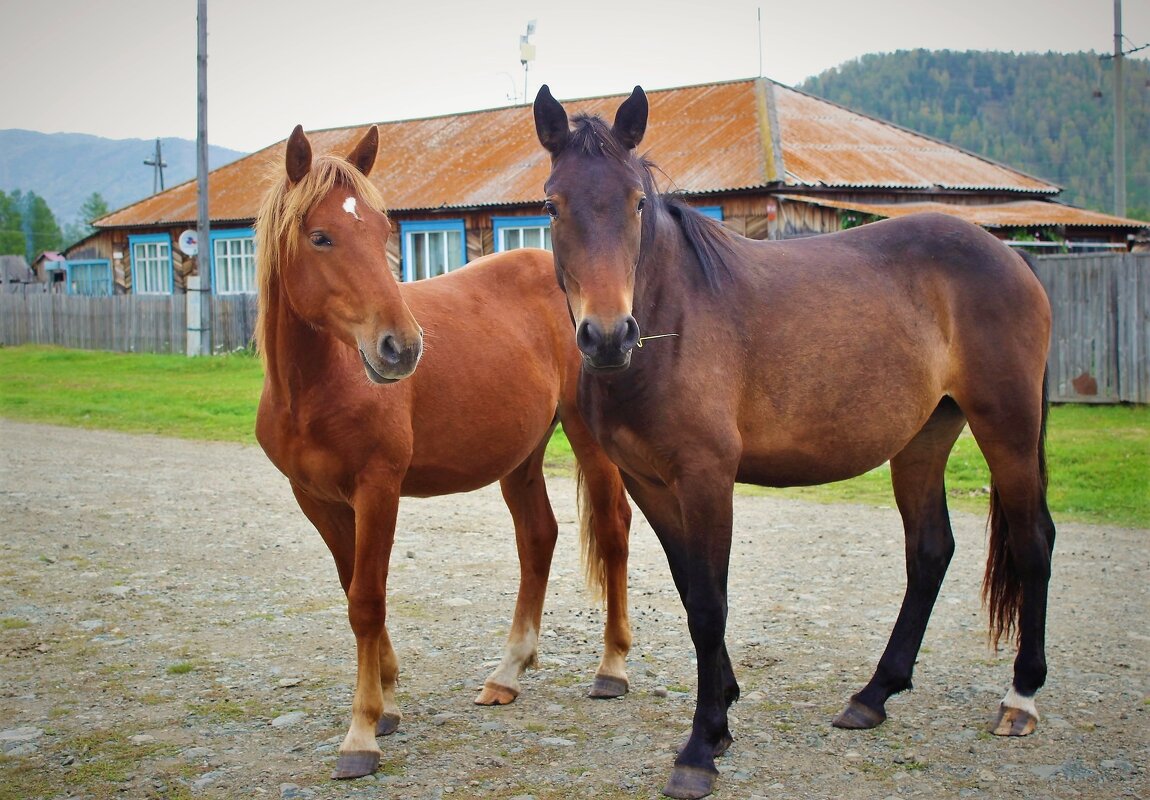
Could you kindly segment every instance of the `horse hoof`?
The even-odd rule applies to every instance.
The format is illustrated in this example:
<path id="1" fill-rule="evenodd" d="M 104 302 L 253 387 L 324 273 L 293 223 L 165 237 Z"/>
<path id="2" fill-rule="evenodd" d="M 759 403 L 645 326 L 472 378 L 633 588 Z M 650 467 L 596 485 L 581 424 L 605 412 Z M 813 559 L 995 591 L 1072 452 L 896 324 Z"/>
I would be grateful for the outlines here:
<path id="1" fill-rule="evenodd" d="M 401 720 L 401 715 L 395 714 L 384 713 L 377 722 L 376 731 L 376 736 L 384 736 L 393 734 L 397 729 Z"/>
<path id="2" fill-rule="evenodd" d="M 378 767 L 380 760 L 380 752 L 356 751 L 345 753 L 340 753 L 337 760 L 336 766 L 332 774 L 332 779 L 349 779 L 363 777 L 374 773 Z"/>
<path id="3" fill-rule="evenodd" d="M 592 686 L 587 696 L 593 698 L 615 698 L 623 696 L 629 691 L 629 684 L 626 678 L 620 678 L 604 675 L 596 675 Z"/>
<path id="4" fill-rule="evenodd" d="M 856 700 L 852 699 L 846 708 L 831 720 L 834 727 L 845 729 L 872 729 L 882 724 L 886 718 L 885 712 L 876 710 L 864 705 Z"/>
<path id="5" fill-rule="evenodd" d="M 1036 729 L 1038 718 L 1025 710 L 1004 705 L 1000 705 L 997 716 L 990 726 L 990 732 L 998 736 L 1027 736 Z"/>
<path id="6" fill-rule="evenodd" d="M 673 770 L 671 776 L 663 790 L 663 794 L 668 797 L 680 799 L 691 800 L 704 797 L 712 793 L 718 773 L 717 770 L 710 770 L 698 767 L 682 765 L 676 765 Z"/>
<path id="7" fill-rule="evenodd" d="M 485 683 L 475 700 L 475 704 L 490 706 L 511 704 L 517 697 L 519 692 L 511 688 L 491 683 Z"/>

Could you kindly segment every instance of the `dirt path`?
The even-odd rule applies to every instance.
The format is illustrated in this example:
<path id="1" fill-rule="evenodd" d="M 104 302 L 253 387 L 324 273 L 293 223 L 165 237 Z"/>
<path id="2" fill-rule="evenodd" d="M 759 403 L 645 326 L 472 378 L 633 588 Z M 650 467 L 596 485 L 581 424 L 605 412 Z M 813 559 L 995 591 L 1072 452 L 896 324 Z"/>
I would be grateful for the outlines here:
<path id="1" fill-rule="evenodd" d="M 349 716 L 354 647 L 333 566 L 321 541 L 299 512 L 284 481 L 258 449 L 0 422 L 0 746 L 0 798 L 114 797 L 223 798 L 658 797 L 676 748 L 686 736 L 693 707 L 693 654 L 680 605 L 655 538 L 641 518 L 632 535 L 631 597 L 636 643 L 629 662 L 633 692 L 621 701 L 592 701 L 584 697 L 597 661 L 602 618 L 583 590 L 577 554 L 573 484 L 560 478 L 549 482 L 562 528 L 545 615 L 540 669 L 528 674 L 519 701 L 497 710 L 472 706 L 473 693 L 499 656 L 514 600 L 517 572 L 509 518 L 496 489 L 442 499 L 404 501 L 393 561 L 388 619 L 401 664 L 400 701 L 405 717 L 399 733 L 383 741 L 384 767 L 372 778 L 337 783 L 327 779 Z M 874 732 L 833 731 L 829 718 L 868 678 L 892 625 L 903 588 L 902 531 L 895 511 L 739 496 L 737 502 L 728 642 L 744 694 L 733 710 L 735 745 L 722 760 L 717 798 L 1055 797 L 1150 797 L 1150 531 L 1060 525 L 1047 638 L 1051 676 L 1038 701 L 1043 720 L 1035 736 L 1000 740 L 982 732 L 1009 680 L 1011 655 L 988 652 L 978 594 L 985 545 L 982 519 L 956 513 L 957 552 L 924 644 L 913 691 L 890 702 L 891 720 Z"/>

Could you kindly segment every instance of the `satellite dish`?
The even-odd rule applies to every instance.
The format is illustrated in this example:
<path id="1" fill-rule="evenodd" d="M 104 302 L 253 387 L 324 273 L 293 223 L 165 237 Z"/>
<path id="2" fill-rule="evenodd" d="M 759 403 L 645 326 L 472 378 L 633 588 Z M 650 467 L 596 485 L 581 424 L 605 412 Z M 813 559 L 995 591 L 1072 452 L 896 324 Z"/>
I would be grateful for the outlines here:
<path id="1" fill-rule="evenodd" d="M 192 229 L 186 229 L 178 236 L 178 246 L 181 252 L 189 256 L 193 256 L 197 255 L 198 250 L 197 231 Z"/>

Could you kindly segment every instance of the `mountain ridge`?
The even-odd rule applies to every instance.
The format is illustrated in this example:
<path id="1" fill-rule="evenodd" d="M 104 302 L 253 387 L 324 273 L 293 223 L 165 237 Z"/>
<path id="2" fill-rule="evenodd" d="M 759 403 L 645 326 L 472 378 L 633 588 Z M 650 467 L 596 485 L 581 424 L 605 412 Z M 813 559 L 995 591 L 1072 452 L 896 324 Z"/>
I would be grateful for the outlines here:
<path id="1" fill-rule="evenodd" d="M 111 211 L 121 208 L 153 195 L 154 168 L 143 163 L 154 156 L 156 139 L 111 139 L 83 133 L 45 133 L 18 128 L 0 129 L 0 191 L 33 192 L 45 200 L 60 225 L 85 222 L 79 219 L 81 206 L 94 193 L 100 193 Z M 196 177 L 196 141 L 171 137 L 160 137 L 162 158 L 166 165 L 163 173 L 164 187 L 169 188 Z M 243 157 L 248 153 L 209 145 L 209 169 L 215 169 Z"/>

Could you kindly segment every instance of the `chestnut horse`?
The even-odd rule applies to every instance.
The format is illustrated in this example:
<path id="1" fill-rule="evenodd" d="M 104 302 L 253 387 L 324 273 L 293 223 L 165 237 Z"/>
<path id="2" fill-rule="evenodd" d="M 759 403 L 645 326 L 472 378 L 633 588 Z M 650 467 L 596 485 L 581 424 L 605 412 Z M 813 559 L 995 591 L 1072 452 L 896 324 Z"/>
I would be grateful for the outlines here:
<path id="1" fill-rule="evenodd" d="M 457 273 L 400 286 L 389 268 L 385 247 L 391 228 L 377 190 L 365 179 L 375 160 L 379 135 L 373 126 L 347 159 L 312 155 L 309 141 L 298 126 L 286 144 L 286 170 L 264 200 L 256 225 L 259 290 L 258 348 L 266 369 L 256 425 L 257 438 L 270 460 L 287 476 L 300 507 L 319 532 L 334 557 L 357 647 L 357 675 L 350 728 L 340 747 L 334 778 L 358 777 L 375 771 L 381 754 L 375 736 L 394 732 L 401 717 L 394 695 L 399 666 L 385 624 L 385 593 L 400 496 L 429 496 L 473 490 L 498 480 L 514 523 L 521 575 L 518 597 L 503 660 L 486 680 L 476 704 L 508 704 L 519 694 L 519 675 L 535 661 L 547 579 L 558 530 L 541 471 L 545 446 L 560 421 L 578 461 L 583 548 L 589 581 L 607 597 L 605 647 L 591 695 L 616 697 L 628 690 L 625 660 L 631 641 L 626 598 L 626 567 L 631 513 L 618 470 L 594 441 L 579 414 L 575 397 L 581 357 L 569 337 L 570 320 L 546 250 L 518 250 L 477 260 Z"/>
<path id="2" fill-rule="evenodd" d="M 639 87 L 620 105 L 612 127 L 597 117 L 579 116 L 572 126 L 563 107 L 543 86 L 533 104 L 538 137 L 553 161 L 545 189 L 558 279 L 565 290 L 585 368 L 578 395 L 588 425 L 624 474 L 624 482 L 661 541 L 685 609 L 698 663 L 698 697 L 690 738 L 677 758 L 665 794 L 691 799 L 709 794 L 717 777 L 713 759 L 732 743 L 726 711 L 740 694 L 724 639 L 734 482 L 779 486 L 820 484 L 853 477 L 889 461 L 895 498 L 904 522 L 908 581 L 901 610 L 876 672 L 833 722 L 840 728 L 871 728 L 885 720 L 887 698 L 911 687 L 912 669 L 954 545 L 946 504 L 944 469 L 953 444 L 967 423 L 992 472 L 989 558 L 983 587 L 995 642 L 1018 633 L 1013 682 L 998 711 L 994 734 L 1026 735 L 1039 718 L 1032 698 L 1045 679 L 1044 633 L 1054 528 L 1045 500 L 1045 369 L 1052 313 L 1042 286 L 1022 258 L 978 227 L 941 215 L 916 216 L 801 240 L 764 242 L 738 237 L 681 201 L 658 193 L 649 163 L 634 153 L 646 130 L 648 100 Z"/>

